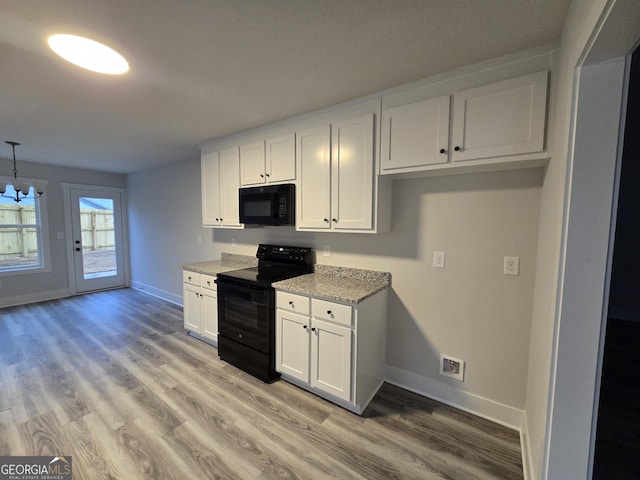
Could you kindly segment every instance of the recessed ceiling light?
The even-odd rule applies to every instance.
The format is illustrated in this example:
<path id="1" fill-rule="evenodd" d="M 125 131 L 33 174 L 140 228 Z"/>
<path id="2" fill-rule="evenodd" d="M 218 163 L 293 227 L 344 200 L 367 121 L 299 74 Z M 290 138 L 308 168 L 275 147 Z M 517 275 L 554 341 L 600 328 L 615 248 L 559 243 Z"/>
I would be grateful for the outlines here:
<path id="1" fill-rule="evenodd" d="M 49 37 L 48 42 L 49 46 L 54 52 L 69 62 L 81 67 L 95 72 L 114 75 L 126 73 L 129 69 L 128 63 L 124 57 L 112 49 L 100 43 L 93 40 L 78 36 L 66 34 L 57 34 Z"/>

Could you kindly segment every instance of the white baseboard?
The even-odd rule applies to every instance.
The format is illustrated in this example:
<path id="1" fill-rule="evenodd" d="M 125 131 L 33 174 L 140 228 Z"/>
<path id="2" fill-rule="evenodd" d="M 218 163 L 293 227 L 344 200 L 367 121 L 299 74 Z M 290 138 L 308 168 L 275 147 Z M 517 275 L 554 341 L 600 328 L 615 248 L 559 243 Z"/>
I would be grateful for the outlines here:
<path id="1" fill-rule="evenodd" d="M 71 296 L 74 294 L 71 289 L 62 289 L 50 291 L 40 292 L 0 299 L 0 308 L 5 307 L 22 305 L 39 302 L 64 298 Z"/>
<path id="2" fill-rule="evenodd" d="M 521 431 L 524 414 L 523 410 L 518 409 L 453 387 L 396 367 L 386 365 L 386 381 L 393 384 L 411 391 L 489 420 L 493 422 L 516 430 Z"/>
<path id="3" fill-rule="evenodd" d="M 532 468 L 533 464 L 533 460 L 531 456 L 530 441 L 528 429 L 527 417 L 524 413 L 522 426 L 520 434 L 521 448 L 523 468 L 524 480 L 532 480 L 535 478 L 533 474 L 534 473 Z"/>
<path id="4" fill-rule="evenodd" d="M 152 286 L 139 282 L 135 281 L 131 281 L 131 287 L 142 292 L 159 298 L 170 302 L 183 307 L 183 299 L 182 295 L 176 295 L 170 292 L 156 288 Z"/>

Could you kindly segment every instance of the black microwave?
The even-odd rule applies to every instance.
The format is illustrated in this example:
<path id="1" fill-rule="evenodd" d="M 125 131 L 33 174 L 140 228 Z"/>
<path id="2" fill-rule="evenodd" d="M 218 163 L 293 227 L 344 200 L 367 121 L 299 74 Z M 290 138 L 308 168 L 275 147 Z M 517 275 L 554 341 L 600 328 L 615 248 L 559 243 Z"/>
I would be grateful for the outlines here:
<path id="1" fill-rule="evenodd" d="M 239 211 L 240 223 L 247 225 L 273 225 L 271 226 L 291 225 L 295 224 L 295 184 L 280 184 L 274 185 L 244 188 L 239 188 Z"/>

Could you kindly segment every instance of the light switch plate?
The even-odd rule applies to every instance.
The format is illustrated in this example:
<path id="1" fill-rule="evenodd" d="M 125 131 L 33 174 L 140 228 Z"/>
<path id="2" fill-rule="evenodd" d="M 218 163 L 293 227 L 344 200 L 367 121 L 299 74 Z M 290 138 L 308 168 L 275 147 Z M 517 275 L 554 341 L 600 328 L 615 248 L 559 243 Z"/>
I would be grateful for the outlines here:
<path id="1" fill-rule="evenodd" d="M 434 251 L 433 254 L 433 261 L 432 266 L 436 268 L 445 268 L 446 251 Z"/>

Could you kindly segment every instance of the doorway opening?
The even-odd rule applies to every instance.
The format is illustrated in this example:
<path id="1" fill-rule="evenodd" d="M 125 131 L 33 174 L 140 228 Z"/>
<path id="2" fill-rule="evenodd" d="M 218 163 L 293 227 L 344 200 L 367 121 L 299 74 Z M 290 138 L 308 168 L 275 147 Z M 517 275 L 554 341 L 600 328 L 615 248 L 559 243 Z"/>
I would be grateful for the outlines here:
<path id="1" fill-rule="evenodd" d="M 640 478 L 640 371 L 636 368 L 640 360 L 640 295 L 640 281 L 637 273 L 640 268 L 640 252 L 637 247 L 640 242 L 640 224 L 638 220 L 640 212 L 640 47 L 632 55 L 628 88 L 627 107 L 620 176 L 608 309 L 601 377 L 593 471 L 593 480 Z"/>

